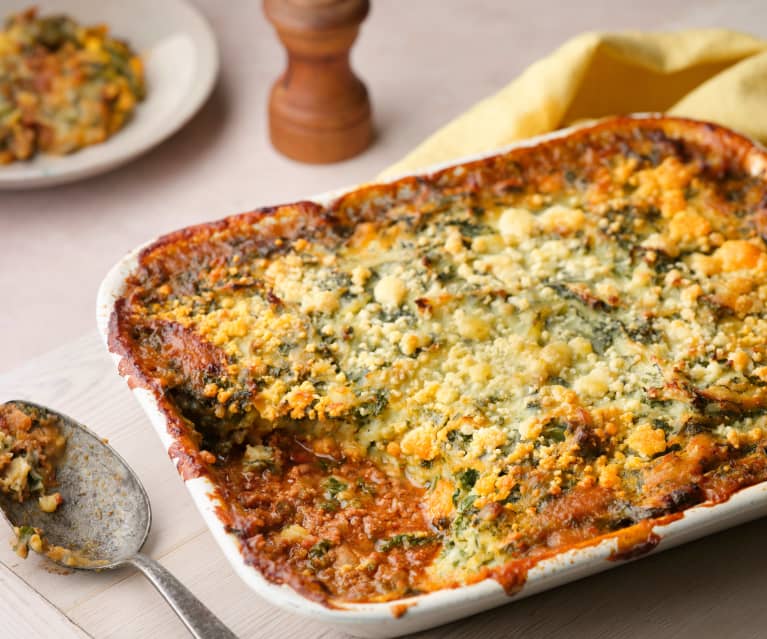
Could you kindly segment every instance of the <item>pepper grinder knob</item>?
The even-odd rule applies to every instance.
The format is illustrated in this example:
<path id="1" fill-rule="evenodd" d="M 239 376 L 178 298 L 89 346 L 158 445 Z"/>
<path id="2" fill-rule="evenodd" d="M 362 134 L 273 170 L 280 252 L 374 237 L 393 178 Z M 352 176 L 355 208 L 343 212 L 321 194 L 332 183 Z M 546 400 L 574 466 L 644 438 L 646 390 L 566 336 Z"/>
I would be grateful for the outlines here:
<path id="1" fill-rule="evenodd" d="M 288 67 L 272 88 L 269 104 L 269 128 L 271 141 L 275 148 L 290 158 L 309 163 L 330 163 L 353 157 L 368 147 L 373 137 L 371 109 L 366 87 L 351 69 L 349 55 L 361 23 L 369 11 L 369 0 L 263 0 L 264 13 L 275 29 L 288 54 Z"/>

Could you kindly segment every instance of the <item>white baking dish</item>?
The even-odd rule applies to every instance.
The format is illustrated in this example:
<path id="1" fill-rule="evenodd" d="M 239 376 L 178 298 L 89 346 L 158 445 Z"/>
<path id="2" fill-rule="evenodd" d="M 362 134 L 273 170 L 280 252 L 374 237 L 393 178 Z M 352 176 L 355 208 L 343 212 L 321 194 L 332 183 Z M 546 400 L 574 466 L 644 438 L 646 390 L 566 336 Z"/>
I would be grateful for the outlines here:
<path id="1" fill-rule="evenodd" d="M 349 604 L 341 608 L 329 608 L 305 598 L 288 586 L 280 586 L 267 581 L 258 570 L 246 564 L 240 552 L 238 539 L 227 532 L 215 512 L 216 502 L 211 496 L 215 487 L 206 477 L 186 481 L 189 492 L 216 540 L 234 569 L 249 587 L 268 601 L 282 608 L 330 625 L 350 634 L 367 637 L 394 637 L 452 621 L 618 566 L 622 562 L 609 559 L 618 545 L 614 538 L 590 547 L 568 551 L 539 563 L 531 569 L 523 590 L 510 598 L 497 582 L 489 579 L 474 585 L 434 592 L 391 603 Z M 653 552 L 667 549 L 745 522 L 767 514 L 767 481 L 740 491 L 719 505 L 702 505 L 686 510 L 682 518 L 653 530 L 662 539 Z M 136 267 L 138 255 L 143 247 L 139 247 L 116 264 L 107 275 L 99 289 L 97 307 L 98 326 L 103 339 L 107 341 L 109 320 L 115 301 L 122 293 L 125 277 Z M 175 441 L 168 433 L 166 420 L 151 393 L 141 388 L 134 388 L 133 392 L 152 423 L 167 451 Z M 458 163 L 480 159 L 517 147 L 533 145 L 545 140 L 567 135 L 573 128 L 510 145 L 492 152 L 430 167 L 422 172 L 427 173 Z M 325 205 L 357 186 L 307 199 Z M 401 604 L 407 605 L 407 613 L 401 614 Z M 121 358 L 112 354 L 117 364 Z"/>

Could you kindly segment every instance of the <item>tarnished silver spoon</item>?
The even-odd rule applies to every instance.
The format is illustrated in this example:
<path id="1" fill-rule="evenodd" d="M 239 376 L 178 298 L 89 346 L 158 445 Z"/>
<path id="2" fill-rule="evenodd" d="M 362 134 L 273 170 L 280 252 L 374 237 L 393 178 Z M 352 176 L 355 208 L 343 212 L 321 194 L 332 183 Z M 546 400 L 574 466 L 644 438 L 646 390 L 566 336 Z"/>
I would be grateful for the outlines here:
<path id="1" fill-rule="evenodd" d="M 28 526 L 42 529 L 44 538 L 49 545 L 59 547 L 55 553 L 48 553 L 51 559 L 68 567 L 85 570 L 106 570 L 131 565 L 143 573 L 166 600 L 196 639 L 237 639 L 233 633 L 179 581 L 158 562 L 139 552 L 148 537 L 151 524 L 151 511 L 149 499 L 138 478 L 128 465 L 111 447 L 80 423 L 51 409 L 28 402 L 15 400 L 9 403 L 26 412 L 25 407 L 41 410 L 58 419 L 60 431 L 67 439 L 64 455 L 56 467 L 57 490 L 65 500 L 54 513 L 42 512 L 34 498 L 20 503 L 0 491 L 0 509 L 9 523 L 16 527 Z"/>

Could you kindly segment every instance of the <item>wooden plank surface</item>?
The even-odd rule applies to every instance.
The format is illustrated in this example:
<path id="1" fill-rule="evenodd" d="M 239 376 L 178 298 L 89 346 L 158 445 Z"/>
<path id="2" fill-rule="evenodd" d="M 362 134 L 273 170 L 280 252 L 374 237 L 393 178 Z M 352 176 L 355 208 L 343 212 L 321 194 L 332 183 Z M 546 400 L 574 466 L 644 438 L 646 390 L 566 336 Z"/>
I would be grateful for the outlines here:
<path id="1" fill-rule="evenodd" d="M 90 636 L 7 567 L 4 563 L 0 562 L 0 620 L 2 620 L 2 637 L 30 639 L 49 639 L 54 636 L 58 639 L 88 639 Z"/>
<path id="2" fill-rule="evenodd" d="M 417 635 L 422 638 L 491 639 L 513 636 L 535 639 L 553 636 L 616 639 L 642 636 L 686 638 L 726 637 L 734 639 L 763 637 L 767 621 L 767 610 L 763 604 L 767 561 L 763 539 L 767 538 L 767 520 L 760 520 L 736 529 L 471 618 Z M 85 423 L 112 443 L 138 472 L 153 503 L 154 525 L 146 550 L 171 570 L 243 639 L 310 637 L 340 639 L 341 633 L 272 608 L 246 587 L 231 569 L 201 519 L 156 436 L 94 333 L 49 353 L 0 378 L 0 401 L 16 398 L 29 399 L 52 406 Z M 54 629 L 48 636 L 66 638 L 87 636 L 49 606 L 48 600 L 94 638 L 184 638 L 189 636 L 164 602 L 143 578 L 126 570 L 97 574 L 72 572 L 67 575 L 37 557 L 21 560 L 9 549 L 10 532 L 0 525 L 0 637 L 37 639 L 34 628 Z M 27 632 L 5 633 L 7 629 L 32 628 Z"/>

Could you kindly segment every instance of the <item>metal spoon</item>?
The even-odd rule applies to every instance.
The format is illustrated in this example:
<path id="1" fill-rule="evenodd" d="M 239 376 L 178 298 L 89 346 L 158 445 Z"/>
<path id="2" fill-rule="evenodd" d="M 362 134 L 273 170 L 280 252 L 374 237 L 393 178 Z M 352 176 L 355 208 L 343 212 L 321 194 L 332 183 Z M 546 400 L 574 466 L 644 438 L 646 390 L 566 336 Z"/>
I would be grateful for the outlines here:
<path id="1" fill-rule="evenodd" d="M 47 543 L 72 551 L 83 560 L 82 565 L 61 564 L 84 570 L 105 570 L 129 565 L 140 570 L 167 601 L 196 639 L 236 639 L 235 635 L 179 581 L 158 562 L 139 552 L 148 537 L 151 524 L 151 511 L 149 499 L 138 478 L 128 465 L 111 447 L 80 423 L 51 409 L 28 402 L 9 401 L 23 411 L 27 407 L 44 411 L 59 419 L 60 430 L 67 440 L 64 456 L 56 466 L 57 491 L 64 497 L 64 502 L 53 514 L 40 511 L 36 499 L 28 499 L 20 504 L 0 491 L 0 509 L 11 526 L 29 526 L 41 528 Z"/>

